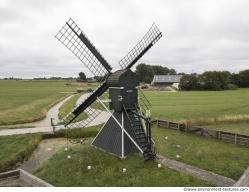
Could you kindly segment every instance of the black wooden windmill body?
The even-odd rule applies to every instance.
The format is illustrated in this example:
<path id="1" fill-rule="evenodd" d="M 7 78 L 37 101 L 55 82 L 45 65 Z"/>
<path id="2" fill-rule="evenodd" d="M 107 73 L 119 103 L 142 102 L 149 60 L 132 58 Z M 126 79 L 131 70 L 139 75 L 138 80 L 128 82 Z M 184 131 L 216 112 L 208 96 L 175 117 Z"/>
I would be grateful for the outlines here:
<path id="1" fill-rule="evenodd" d="M 139 82 L 137 76 L 131 69 L 132 66 L 159 40 L 163 35 L 154 23 L 146 34 L 142 39 L 119 63 L 121 69 L 115 72 L 111 72 L 112 68 L 71 18 L 70 18 L 55 36 L 63 44 L 82 61 L 82 62 L 92 73 L 96 77 L 104 77 L 104 79 L 95 91 L 92 92 L 81 104 L 74 108 L 72 112 L 66 116 L 63 120 L 64 125 L 69 128 L 77 128 L 84 127 L 96 119 L 103 111 L 99 110 L 97 106 L 102 106 L 110 115 L 106 122 L 93 141 L 92 145 L 103 150 L 116 155 L 122 158 L 133 152 L 141 152 L 144 156 L 145 160 L 154 159 L 154 154 L 152 148 L 152 143 L 150 129 L 150 119 L 148 114 L 149 110 L 149 102 L 142 92 L 138 90 Z M 108 100 L 102 100 L 101 96 L 109 90 L 109 96 Z M 87 113 L 88 117 L 84 121 L 80 120 L 80 117 L 83 112 Z M 109 106 L 104 105 L 108 101 Z"/>

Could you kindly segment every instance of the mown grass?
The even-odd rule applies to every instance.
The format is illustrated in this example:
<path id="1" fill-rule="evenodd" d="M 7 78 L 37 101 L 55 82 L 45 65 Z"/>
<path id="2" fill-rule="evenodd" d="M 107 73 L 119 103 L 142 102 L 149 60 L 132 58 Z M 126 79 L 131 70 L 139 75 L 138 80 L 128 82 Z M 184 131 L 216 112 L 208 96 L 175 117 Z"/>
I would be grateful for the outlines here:
<path id="1" fill-rule="evenodd" d="M 249 89 L 238 89 L 240 90 L 222 91 L 181 91 L 173 93 L 171 92 L 145 91 L 145 93 L 152 105 L 151 112 L 154 118 L 159 118 L 169 120 L 179 121 L 190 124 L 195 125 L 202 125 L 222 123 L 227 122 L 231 122 L 235 123 L 243 121 L 249 121 Z"/>
<path id="2" fill-rule="evenodd" d="M 245 122 L 240 122 L 242 123 L 235 123 L 223 124 L 211 125 L 203 126 L 210 129 L 221 131 L 225 131 L 239 134 L 249 135 L 249 123 Z"/>
<path id="3" fill-rule="evenodd" d="M 69 81 L 38 81 L 24 80 L 20 81 L 6 80 L 0 80 L 0 116 L 0 125 L 5 125 L 23 123 L 35 121 L 44 118 L 48 108 L 54 104 L 61 99 L 75 91 L 77 89 L 74 87 L 64 85 Z"/>
<path id="4" fill-rule="evenodd" d="M 71 148 L 67 151 L 61 151 L 53 156 L 33 173 L 37 176 L 56 186 L 129 186 L 210 186 L 209 184 L 203 181 L 169 169 L 163 167 L 160 169 L 157 168 L 157 164 L 154 162 L 148 162 L 144 163 L 142 156 L 135 154 L 128 156 L 127 159 L 123 160 L 89 146 L 89 144 L 85 144 L 84 146 L 76 146 Z M 92 170 L 87 170 L 88 165 L 92 166 Z M 127 172 L 123 173 L 122 169 L 127 168 Z M 71 159 L 66 159 L 69 154 Z"/>
<path id="5" fill-rule="evenodd" d="M 62 105 L 59 110 L 59 114 L 58 115 L 60 120 L 62 119 L 71 112 L 76 105 L 77 100 L 83 95 L 81 94 L 76 94 Z M 82 113 L 78 116 L 76 120 L 79 121 L 86 119 L 88 116 L 87 114 L 83 112 L 84 113 Z"/>
<path id="6" fill-rule="evenodd" d="M 157 149 L 159 154 L 166 156 L 172 159 L 178 160 L 197 167 L 214 172 L 218 174 L 226 176 L 237 180 L 242 174 L 249 165 L 249 148 L 240 146 L 233 144 L 227 143 L 213 139 L 210 139 L 190 134 L 184 133 L 177 131 L 163 128 L 159 128 L 153 127 L 152 132 L 154 140 L 155 140 Z M 180 154 L 180 158 L 175 157 Z M 165 139 L 166 136 L 169 139 Z"/>
<path id="7" fill-rule="evenodd" d="M 0 172 L 5 171 L 12 168 L 16 166 L 16 164 L 21 162 L 29 156 L 38 145 L 41 140 L 42 140 L 42 136 L 39 134 L 25 134 L 25 135 L 5 136 L 1 136 L 0 139 Z"/>

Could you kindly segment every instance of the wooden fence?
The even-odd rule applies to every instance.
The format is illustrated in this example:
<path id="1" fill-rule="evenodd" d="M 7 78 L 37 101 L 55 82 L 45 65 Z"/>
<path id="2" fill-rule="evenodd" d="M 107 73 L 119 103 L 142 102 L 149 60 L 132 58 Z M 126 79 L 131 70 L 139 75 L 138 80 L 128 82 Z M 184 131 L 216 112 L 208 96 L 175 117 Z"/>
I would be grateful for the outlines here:
<path id="1" fill-rule="evenodd" d="M 190 126 L 185 124 L 182 124 L 174 122 L 163 120 L 155 120 L 157 121 L 153 121 L 153 123 L 156 123 L 158 127 L 162 127 L 166 128 L 180 131 L 190 133 L 194 133 L 202 136 L 207 137 L 213 138 L 228 142 L 233 143 L 240 145 L 249 146 L 249 136 L 240 134 L 222 131 L 211 130 L 206 128 L 194 126 Z"/>

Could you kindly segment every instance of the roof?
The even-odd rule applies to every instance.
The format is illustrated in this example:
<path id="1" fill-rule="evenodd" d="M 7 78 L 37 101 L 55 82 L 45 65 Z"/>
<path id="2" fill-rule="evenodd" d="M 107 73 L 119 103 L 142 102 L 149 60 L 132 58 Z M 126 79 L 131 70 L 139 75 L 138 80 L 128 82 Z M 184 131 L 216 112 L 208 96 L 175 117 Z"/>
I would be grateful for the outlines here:
<path id="1" fill-rule="evenodd" d="M 154 77 L 152 83 L 179 83 L 182 76 L 183 75 L 154 75 Z"/>

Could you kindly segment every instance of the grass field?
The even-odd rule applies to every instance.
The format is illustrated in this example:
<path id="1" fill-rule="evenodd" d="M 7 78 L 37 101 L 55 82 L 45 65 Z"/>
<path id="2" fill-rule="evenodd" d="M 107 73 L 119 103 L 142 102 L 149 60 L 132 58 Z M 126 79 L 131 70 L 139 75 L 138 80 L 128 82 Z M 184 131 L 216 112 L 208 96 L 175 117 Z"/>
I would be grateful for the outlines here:
<path id="1" fill-rule="evenodd" d="M 89 146 L 89 144 L 85 144 L 84 146 L 76 146 L 67 151 L 61 151 L 56 154 L 35 171 L 35 175 L 56 186 L 133 186 L 210 186 L 208 183 L 175 171 L 165 168 L 157 168 L 157 164 L 154 162 L 148 162 L 144 163 L 142 156 L 135 155 L 130 155 L 127 159 L 123 160 Z M 92 170 L 87 170 L 88 165 L 92 166 Z M 71 160 L 67 159 L 67 155 L 71 155 Z M 122 172 L 123 168 L 127 170 L 125 173 Z"/>
<path id="2" fill-rule="evenodd" d="M 25 134 L 25 135 L 5 136 L 0 137 L 0 172 L 5 171 L 15 166 L 17 162 L 21 162 L 29 156 L 37 146 L 41 140 L 42 139 L 41 135 L 37 134 Z"/>
<path id="3" fill-rule="evenodd" d="M 249 135 L 249 123 L 247 122 L 243 122 L 239 123 L 230 123 L 224 124 L 210 125 L 204 126 L 207 128 L 221 131 L 225 131 L 239 134 Z"/>
<path id="4" fill-rule="evenodd" d="M 59 100 L 70 94 L 80 87 L 84 87 L 96 86 L 89 84 L 90 85 L 68 81 L 51 81 L 53 80 L 46 81 L 36 80 L 38 81 L 24 80 L 19 81 L 9 80 L 0 80 L 0 125 L 6 125 L 22 123 L 30 122 L 44 118 L 48 108 Z M 67 82 L 68 86 L 64 86 Z"/>
<path id="5" fill-rule="evenodd" d="M 173 130 L 162 128 L 158 128 L 154 127 L 152 130 L 152 134 L 155 141 L 158 153 L 173 159 L 181 161 L 191 165 L 223 175 L 237 180 L 242 174 L 249 165 L 249 148 L 233 144 L 222 142 L 214 139 L 210 139 L 202 137 L 196 135 L 188 134 Z M 175 155 L 180 155 L 179 160 Z M 169 139 L 165 139 L 166 136 Z M 177 147 L 178 144 L 181 147 Z"/>
<path id="6" fill-rule="evenodd" d="M 62 119 L 68 114 L 72 111 L 75 106 L 77 101 L 80 97 L 81 96 L 83 95 L 81 94 L 77 94 L 75 95 L 62 105 L 59 110 L 59 114 L 58 115 L 60 120 Z M 84 113 L 81 113 L 77 119 L 77 121 L 80 121 L 85 119 L 89 116 L 87 114 L 83 112 Z"/>
<path id="7" fill-rule="evenodd" d="M 184 92 L 182 91 L 173 93 L 171 92 L 165 92 L 145 91 L 145 93 L 152 105 L 151 112 L 154 118 L 159 118 L 169 120 L 181 121 L 189 124 L 196 125 L 204 125 L 222 123 L 227 122 L 231 122 L 235 123 L 243 121 L 249 121 L 249 89 L 238 89 L 240 90 L 224 91 L 196 91 Z"/>

